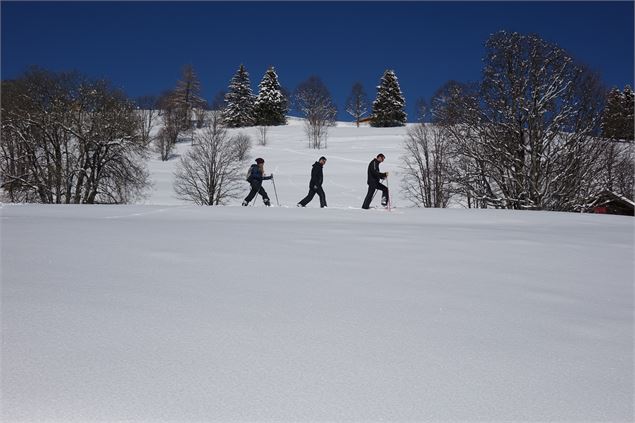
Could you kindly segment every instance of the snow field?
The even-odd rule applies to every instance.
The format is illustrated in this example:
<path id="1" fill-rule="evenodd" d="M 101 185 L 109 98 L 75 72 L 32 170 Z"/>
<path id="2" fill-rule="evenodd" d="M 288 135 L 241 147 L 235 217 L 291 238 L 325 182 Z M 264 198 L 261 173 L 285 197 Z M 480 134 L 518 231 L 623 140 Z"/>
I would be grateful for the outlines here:
<path id="1" fill-rule="evenodd" d="M 2 421 L 584 421 L 625 422 L 633 420 L 633 218 L 562 213 L 456 209 L 438 210 L 410 208 L 398 189 L 404 128 L 379 129 L 341 124 L 331 130 L 327 150 L 308 150 L 300 121 L 292 120 L 289 126 L 271 128 L 267 147 L 254 146 L 251 157 L 265 157 L 267 173 L 274 172 L 281 207 L 240 207 L 241 196 L 226 207 L 198 207 L 176 200 L 171 186 L 176 160 L 148 162 L 155 188 L 142 206 L 87 206 L 1 205 Z M 359 210 L 366 191 L 366 166 L 380 151 L 387 156 L 381 170 L 388 171 L 395 210 Z M 319 209 L 318 197 L 304 210 L 294 206 L 307 192 L 311 166 L 322 154 L 329 158 L 324 170 L 328 209 Z M 176 156 L 188 150 L 188 142 L 177 145 Z M 275 203 L 273 186 L 265 181 L 265 187 Z M 256 139 L 255 127 L 241 130 Z"/>

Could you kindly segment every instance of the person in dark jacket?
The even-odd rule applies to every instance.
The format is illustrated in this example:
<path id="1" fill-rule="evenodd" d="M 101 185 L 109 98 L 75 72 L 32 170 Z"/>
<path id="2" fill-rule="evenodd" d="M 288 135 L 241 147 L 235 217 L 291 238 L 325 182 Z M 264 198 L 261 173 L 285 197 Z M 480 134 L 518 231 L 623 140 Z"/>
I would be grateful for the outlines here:
<path id="1" fill-rule="evenodd" d="M 367 175 L 368 192 L 362 206 L 362 209 L 369 209 L 372 200 L 376 190 L 382 190 L 382 199 L 381 204 L 385 207 L 388 203 L 389 195 L 388 188 L 379 181 L 388 177 L 388 172 L 382 173 L 379 169 L 379 164 L 383 162 L 386 157 L 380 153 L 377 157 L 370 162 L 368 166 Z"/>
<path id="2" fill-rule="evenodd" d="M 319 195 L 320 201 L 320 207 L 327 207 L 326 199 L 325 194 L 322 187 L 323 179 L 323 167 L 328 159 L 322 156 L 318 161 L 314 163 L 312 167 L 311 178 L 309 184 L 309 192 L 305 198 L 301 200 L 298 204 L 299 207 L 304 207 L 312 200 L 316 193 Z"/>
<path id="3" fill-rule="evenodd" d="M 248 195 L 243 201 L 242 206 L 248 206 L 252 199 L 259 193 L 262 197 L 265 205 L 270 207 L 270 200 L 267 193 L 262 186 L 262 181 L 272 179 L 273 175 L 264 176 L 264 159 L 260 158 L 256 158 L 256 164 L 251 165 L 248 178 L 247 179 L 251 186 L 251 190 Z"/>

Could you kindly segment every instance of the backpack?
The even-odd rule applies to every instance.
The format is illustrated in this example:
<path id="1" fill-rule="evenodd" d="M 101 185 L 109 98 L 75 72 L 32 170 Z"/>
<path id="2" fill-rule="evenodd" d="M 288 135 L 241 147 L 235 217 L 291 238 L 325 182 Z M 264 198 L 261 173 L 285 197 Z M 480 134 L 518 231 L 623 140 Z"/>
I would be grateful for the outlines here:
<path id="1" fill-rule="evenodd" d="M 254 167 L 257 167 L 257 164 L 252 164 L 249 168 L 246 177 L 246 181 L 251 182 L 251 179 L 254 172 Z"/>

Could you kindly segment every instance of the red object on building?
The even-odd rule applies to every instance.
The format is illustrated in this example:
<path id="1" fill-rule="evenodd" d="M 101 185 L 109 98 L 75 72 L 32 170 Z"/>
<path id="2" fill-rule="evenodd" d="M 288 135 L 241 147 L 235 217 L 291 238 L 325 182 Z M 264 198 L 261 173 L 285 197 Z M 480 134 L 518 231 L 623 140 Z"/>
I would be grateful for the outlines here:
<path id="1" fill-rule="evenodd" d="M 594 199 L 589 204 L 586 209 L 587 212 L 599 214 L 635 216 L 635 201 L 608 190 L 605 190 L 595 195 Z"/>

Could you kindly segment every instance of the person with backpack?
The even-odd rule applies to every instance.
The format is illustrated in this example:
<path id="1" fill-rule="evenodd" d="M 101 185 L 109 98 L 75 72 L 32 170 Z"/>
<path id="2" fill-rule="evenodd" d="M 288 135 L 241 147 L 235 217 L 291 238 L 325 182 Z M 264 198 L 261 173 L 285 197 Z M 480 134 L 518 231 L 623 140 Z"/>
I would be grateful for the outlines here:
<path id="1" fill-rule="evenodd" d="M 388 188 L 379 181 L 388 177 L 388 172 L 380 172 L 379 168 L 379 164 L 383 162 L 386 157 L 380 153 L 377 157 L 370 162 L 368 166 L 367 175 L 368 192 L 362 206 L 362 209 L 369 209 L 376 190 L 382 190 L 382 199 L 381 203 L 385 207 L 388 203 L 389 195 Z"/>
<path id="2" fill-rule="evenodd" d="M 324 191 L 322 187 L 323 179 L 323 168 L 327 160 L 323 155 L 320 159 L 313 164 L 311 174 L 311 178 L 309 184 L 309 192 L 305 198 L 298 203 L 298 207 L 304 207 L 310 202 L 311 202 L 316 193 L 319 195 L 321 208 L 327 207 L 326 198 Z"/>
<path id="3" fill-rule="evenodd" d="M 262 186 L 262 180 L 269 180 L 273 178 L 273 174 L 265 177 L 264 170 L 264 159 L 260 158 L 255 159 L 256 164 L 251 165 L 247 174 L 247 180 L 251 186 L 251 190 L 242 203 L 242 206 L 248 206 L 251 201 L 257 194 L 261 195 L 266 206 L 270 206 L 270 200 L 267 193 Z"/>

